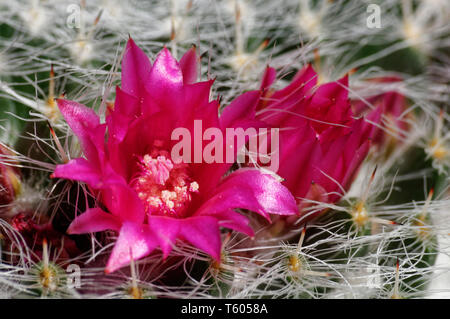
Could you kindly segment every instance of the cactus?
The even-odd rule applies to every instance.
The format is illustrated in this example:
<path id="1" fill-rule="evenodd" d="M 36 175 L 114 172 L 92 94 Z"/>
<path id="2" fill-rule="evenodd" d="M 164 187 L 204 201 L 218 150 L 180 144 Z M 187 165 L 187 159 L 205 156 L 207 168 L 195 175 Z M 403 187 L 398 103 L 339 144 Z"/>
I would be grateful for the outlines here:
<path id="1" fill-rule="evenodd" d="M 323 0 L 263 0 L 79 1 L 0 1 L 0 298 L 417 298 L 450 296 L 450 281 L 441 280 L 449 273 L 450 197 L 449 67 L 450 5 L 446 0 L 331 1 Z M 181 126 L 195 139 L 197 120 L 203 121 L 200 157 L 205 155 L 206 145 L 215 161 L 222 152 L 232 162 L 185 162 L 185 148 L 180 163 L 173 156 L 173 131 Z M 230 129 L 255 130 L 228 154 L 228 144 L 218 144 L 218 136 Z M 278 159 L 277 167 L 268 167 L 262 155 Z M 255 137 L 268 151 L 251 148 Z M 276 133 L 280 143 L 275 143 L 270 132 Z"/>

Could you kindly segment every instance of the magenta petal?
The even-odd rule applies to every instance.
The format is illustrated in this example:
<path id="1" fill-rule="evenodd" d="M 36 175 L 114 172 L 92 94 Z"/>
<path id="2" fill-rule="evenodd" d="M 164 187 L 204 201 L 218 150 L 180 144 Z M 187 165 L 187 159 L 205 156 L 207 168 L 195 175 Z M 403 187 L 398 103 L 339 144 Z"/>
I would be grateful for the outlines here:
<path id="1" fill-rule="evenodd" d="M 369 151 L 371 142 L 369 141 L 364 142 L 361 146 L 355 153 L 347 168 L 344 176 L 342 182 L 344 189 L 348 189 L 350 187 L 351 183 L 356 175 L 362 162 L 363 162 L 367 155 Z"/>
<path id="2" fill-rule="evenodd" d="M 380 139 L 380 135 L 382 136 L 384 132 L 380 127 L 384 108 L 380 107 L 379 107 L 369 113 L 365 119 L 363 136 L 366 138 L 375 139 Z"/>
<path id="3" fill-rule="evenodd" d="M 319 97 L 323 97 L 327 99 L 342 100 L 346 100 L 348 96 L 348 75 L 347 75 L 335 82 L 332 82 L 321 85 L 317 90 L 315 94 Z"/>
<path id="4" fill-rule="evenodd" d="M 197 81 L 198 74 L 198 60 L 197 56 L 196 49 L 197 48 L 193 47 L 191 49 L 186 52 L 180 60 L 179 64 L 182 71 L 183 77 L 183 82 L 186 86 L 186 84 L 191 84 Z"/>
<path id="5" fill-rule="evenodd" d="M 239 208 L 251 210 L 269 219 L 269 214 L 290 215 L 297 214 L 298 211 L 295 200 L 289 190 L 276 180 L 272 175 L 264 174 L 260 171 L 256 169 L 239 169 L 228 176 L 219 186 L 215 191 L 215 195 L 203 204 L 194 215 L 212 215 L 225 212 L 231 209 L 235 209 Z"/>
<path id="6" fill-rule="evenodd" d="M 256 199 L 253 190 L 246 187 L 240 187 L 236 182 L 236 185 L 229 185 L 229 183 L 225 189 L 218 190 L 215 195 L 211 197 L 205 202 L 201 206 L 195 213 L 195 216 L 206 215 L 217 216 L 221 216 L 223 213 L 233 209 L 246 209 L 257 213 L 269 220 L 269 213 L 263 209 Z"/>
<path id="7" fill-rule="evenodd" d="M 336 186 L 336 182 L 341 183 L 340 177 L 333 174 L 337 171 L 336 168 L 340 162 L 341 165 L 342 163 L 344 152 L 349 152 L 349 156 L 354 155 L 345 149 L 345 143 L 349 136 L 343 136 L 330 143 L 326 150 L 323 151 L 323 155 L 319 164 L 319 169 L 315 172 L 314 177 L 314 181 L 320 185 L 329 192 L 329 191 L 334 190 Z M 333 181 L 333 179 L 337 181 Z"/>
<path id="8" fill-rule="evenodd" d="M 345 144 L 345 148 L 343 151 L 342 155 L 345 160 L 346 165 L 353 159 L 353 155 L 362 144 L 370 137 L 369 135 L 372 130 L 373 126 L 365 122 L 364 119 L 359 119 L 354 122 L 352 126 L 352 130 L 351 134 L 347 135 Z M 364 139 L 364 133 L 368 134 Z M 367 126 L 368 130 L 365 129 Z"/>
<path id="9" fill-rule="evenodd" d="M 184 85 L 183 90 L 184 100 L 182 104 L 183 112 L 179 111 L 178 117 L 179 125 L 182 127 L 188 128 L 193 135 L 193 130 L 194 120 L 201 120 L 203 130 L 204 130 L 210 127 L 218 127 L 218 102 L 214 100 L 210 102 L 210 93 L 212 85 L 214 81 L 210 79 L 210 81 L 199 82 L 187 85 Z M 170 116 L 175 117 L 172 113 Z"/>
<path id="10" fill-rule="evenodd" d="M 178 62 L 173 57 L 170 52 L 167 48 L 163 48 L 163 49 L 158 55 L 151 70 L 148 84 L 146 88 L 153 96 L 158 96 L 162 94 L 166 94 L 168 95 L 175 94 L 182 87 L 183 83 L 183 76 L 182 71 Z"/>
<path id="11" fill-rule="evenodd" d="M 67 231 L 68 234 L 81 234 L 86 233 L 97 232 L 107 230 L 114 230 L 118 231 L 121 227 L 121 223 L 119 219 L 111 214 L 105 212 L 99 208 L 90 208 L 80 215 L 75 218 L 70 225 Z"/>
<path id="12" fill-rule="evenodd" d="M 76 180 L 84 182 L 94 188 L 98 188 L 102 186 L 102 178 L 97 168 L 93 167 L 92 164 L 83 158 L 79 158 L 71 160 L 66 164 L 57 165 L 51 177 L 63 178 L 71 180 Z"/>
<path id="13" fill-rule="evenodd" d="M 254 119 L 256 107 L 261 95 L 260 91 L 251 91 L 245 93 L 234 99 L 230 105 L 225 108 L 220 117 L 220 121 L 222 129 L 236 127 L 238 122 L 245 120 Z"/>
<path id="14" fill-rule="evenodd" d="M 249 219 L 241 214 L 233 210 L 229 210 L 222 213 L 215 214 L 213 216 L 219 220 L 219 226 L 226 228 L 232 229 L 239 232 L 243 233 L 253 238 L 254 234 L 253 229 L 249 225 Z"/>
<path id="15" fill-rule="evenodd" d="M 116 182 L 106 183 L 105 187 L 102 190 L 103 200 L 109 211 L 124 221 L 128 221 L 136 223 L 142 223 L 145 215 L 143 204 L 134 190 L 127 185 L 124 181 L 118 181 Z"/>
<path id="16" fill-rule="evenodd" d="M 106 120 L 108 124 L 108 137 L 114 139 L 114 141 L 119 142 L 123 140 L 128 130 L 129 126 L 136 117 L 140 115 L 140 106 L 139 99 L 129 94 L 122 90 L 118 87 L 116 87 L 116 97 L 114 105 L 114 110 L 112 110 Z"/>
<path id="17" fill-rule="evenodd" d="M 311 124 L 318 133 L 320 134 L 327 129 L 333 128 L 334 133 L 332 135 L 344 134 L 347 130 L 345 129 L 353 123 L 351 106 L 347 99 L 348 95 L 348 91 L 347 87 L 348 83 L 348 77 L 346 76 L 338 81 L 324 84 L 319 87 L 312 97 L 309 104 L 307 105 L 305 114 L 311 119 Z M 346 126 L 343 129 L 342 126 Z M 339 128 L 339 131 L 335 129 Z"/>
<path id="18" fill-rule="evenodd" d="M 281 90 L 265 94 L 258 106 L 257 118 L 274 127 L 294 127 L 298 126 L 296 122 L 300 119 L 300 125 L 304 120 L 305 112 L 305 108 L 308 107 L 312 92 L 317 80 L 317 75 L 313 68 L 309 65 L 307 65 L 296 74 L 292 82 L 287 86 Z M 289 124 L 285 122 L 290 122 Z"/>
<path id="19" fill-rule="evenodd" d="M 210 103 L 209 105 L 197 110 L 195 119 L 201 119 L 203 124 L 203 128 L 220 126 L 225 137 L 226 133 L 226 128 L 241 128 L 245 130 L 250 127 L 258 128 L 263 126 L 263 123 L 254 119 L 255 108 L 260 96 L 259 90 L 245 93 L 236 99 L 228 106 L 225 108 L 217 123 L 217 105 Z M 201 164 L 195 164 L 191 165 L 193 169 L 193 174 L 197 182 L 202 185 L 203 191 L 208 191 L 216 186 L 224 174 L 228 171 L 232 164 L 231 161 L 227 163 L 212 163 L 207 165 Z M 237 143 L 237 138 L 234 139 L 234 152 L 233 156 L 235 160 L 239 149 L 243 146 Z M 225 138 L 224 145 L 223 154 L 227 154 L 227 141 Z"/>
<path id="20" fill-rule="evenodd" d="M 163 216 L 149 216 L 149 227 L 157 237 L 164 257 L 166 259 L 172 249 L 180 232 L 181 224 L 179 219 Z"/>
<path id="21" fill-rule="evenodd" d="M 284 179 L 283 183 L 292 193 L 295 197 L 305 197 L 313 180 L 313 175 L 315 167 L 319 165 L 321 158 L 321 154 L 320 145 L 313 130 L 308 124 L 295 130 L 286 130 L 281 132 L 280 137 L 280 153 L 279 160 L 281 164 L 277 173 Z"/>
<path id="22" fill-rule="evenodd" d="M 146 256 L 154 250 L 159 243 L 153 233 L 149 230 L 147 226 L 140 224 L 128 222 L 125 222 L 121 228 L 120 233 L 110 256 L 105 271 L 106 273 L 110 273 L 130 263 L 131 259 L 136 260 Z"/>
<path id="23" fill-rule="evenodd" d="M 79 139 L 84 152 L 89 161 L 92 161 L 98 168 L 100 165 L 104 158 L 104 143 L 105 125 L 100 124 L 99 118 L 93 110 L 83 105 L 73 101 L 57 99 L 57 104 L 63 116 L 72 130 Z"/>
<path id="24" fill-rule="evenodd" d="M 122 62 L 122 89 L 129 94 L 137 97 L 141 95 L 142 91 L 144 88 L 150 74 L 151 67 L 151 63 L 146 55 L 134 42 L 130 37 L 127 44 Z"/>
<path id="25" fill-rule="evenodd" d="M 265 72 L 263 76 L 263 79 L 261 83 L 260 90 L 265 90 L 269 88 L 272 85 L 276 78 L 276 71 L 274 68 L 267 66 Z"/>
<path id="26" fill-rule="evenodd" d="M 221 244 L 220 231 L 217 219 L 209 216 L 199 216 L 197 217 L 190 217 L 185 219 L 181 219 L 180 235 L 194 246 L 207 253 L 219 262 L 221 253 Z"/>
<path id="27" fill-rule="evenodd" d="M 209 81 L 198 82 L 190 84 L 184 86 L 185 94 L 184 96 L 186 104 L 190 104 L 191 109 L 200 111 L 204 106 L 209 104 L 210 94 L 211 88 L 215 80 L 207 80 Z"/>
<path id="28" fill-rule="evenodd" d="M 192 110 L 189 106 L 185 105 L 184 100 L 183 74 L 178 62 L 172 56 L 167 48 L 164 48 L 158 55 L 154 63 L 150 73 L 150 77 L 146 87 L 147 92 L 151 98 L 152 103 L 156 103 L 161 111 L 160 113 L 164 116 L 166 121 L 171 120 L 175 125 L 179 118 L 187 113 L 188 115 Z"/>
<path id="29" fill-rule="evenodd" d="M 256 169 L 252 169 L 240 169 L 229 175 L 219 187 L 220 190 L 235 187 L 247 188 L 252 191 L 255 199 L 258 204 L 264 212 L 272 214 L 285 215 L 290 215 L 297 214 L 298 212 L 295 200 L 289 190 L 284 186 L 272 175 L 263 173 Z"/>
<path id="30" fill-rule="evenodd" d="M 283 99 L 288 99 L 297 98 L 303 95 L 312 89 L 316 85 L 317 81 L 317 74 L 310 64 L 309 64 L 299 70 L 290 84 L 284 88 L 280 90 L 275 92 L 271 97 L 274 101 L 283 101 Z"/>

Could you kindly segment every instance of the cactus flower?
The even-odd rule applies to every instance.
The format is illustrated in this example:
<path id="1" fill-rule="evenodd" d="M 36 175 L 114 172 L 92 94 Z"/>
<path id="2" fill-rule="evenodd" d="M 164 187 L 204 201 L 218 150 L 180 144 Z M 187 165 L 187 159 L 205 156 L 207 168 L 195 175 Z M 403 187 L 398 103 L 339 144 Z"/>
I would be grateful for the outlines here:
<path id="1" fill-rule="evenodd" d="M 281 90 L 276 91 L 270 88 L 276 77 L 276 71 L 268 66 L 264 75 L 260 89 L 261 99 L 257 107 L 256 118 L 270 126 L 280 128 L 280 159 L 281 166 L 278 174 L 285 179 L 284 184 L 298 200 L 300 210 L 309 206 L 303 199 L 307 199 L 329 203 L 335 203 L 342 197 L 344 192 L 349 188 L 360 165 L 365 158 L 369 150 L 370 140 L 375 134 L 375 127 L 367 122 L 362 118 L 355 120 L 348 97 L 348 77 L 346 76 L 338 81 L 319 85 L 317 81 L 317 74 L 311 66 L 307 65 L 297 73 L 290 84 Z M 371 120 L 375 122 L 379 121 L 380 115 L 380 109 L 371 115 Z"/>
<path id="2" fill-rule="evenodd" d="M 253 211 L 269 219 L 269 214 L 289 215 L 298 213 L 295 200 L 287 189 L 273 176 L 251 168 L 239 169 L 224 177 L 233 163 L 190 163 L 175 161 L 169 153 L 174 144 L 170 136 L 174 129 L 181 127 L 193 130 L 194 120 L 202 120 L 203 129 L 216 128 L 224 132 L 227 127 L 249 127 L 253 121 L 240 118 L 233 110 L 244 108 L 249 100 L 247 95 L 239 97 L 228 108 L 227 116 L 218 118 L 218 101 L 209 101 L 210 90 L 213 81 L 197 82 L 197 57 L 194 47 L 177 62 L 166 48 L 161 51 L 152 65 L 142 50 L 130 38 L 123 58 L 121 88 L 117 87 L 114 106 L 109 108 L 105 124 L 101 124 L 98 115 L 91 109 L 72 101 L 58 100 L 59 110 L 80 141 L 85 158 L 77 158 L 56 167 L 52 176 L 85 182 L 98 197 L 103 205 L 89 209 L 77 217 L 69 227 L 68 232 L 74 234 L 113 230 L 119 233 L 106 267 L 106 272 L 112 272 L 126 265 L 133 259 L 138 259 L 150 254 L 155 248 L 160 247 L 166 258 L 178 239 L 190 243 L 219 261 L 221 252 L 220 227 L 230 228 L 252 236 L 253 232 L 246 217 L 234 210 L 239 208 Z"/>

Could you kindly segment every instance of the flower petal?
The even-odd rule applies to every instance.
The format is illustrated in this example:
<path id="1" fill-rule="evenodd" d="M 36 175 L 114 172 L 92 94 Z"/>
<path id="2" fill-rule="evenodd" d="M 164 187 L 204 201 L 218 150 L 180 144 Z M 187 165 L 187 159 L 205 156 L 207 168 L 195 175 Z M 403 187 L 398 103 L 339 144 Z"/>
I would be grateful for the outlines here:
<path id="1" fill-rule="evenodd" d="M 369 152 L 370 146 L 371 145 L 370 140 L 368 140 L 364 143 L 363 143 L 355 153 L 352 159 L 348 165 L 344 176 L 342 180 L 342 184 L 345 190 L 349 188 L 351 183 L 354 179 L 358 171 L 361 164 L 364 160 Z"/>
<path id="2" fill-rule="evenodd" d="M 114 105 L 114 109 L 111 111 L 109 116 L 107 116 L 106 120 L 108 124 L 108 138 L 112 138 L 115 142 L 119 142 L 123 140 L 125 136 L 130 125 L 133 121 L 140 113 L 140 103 L 138 99 L 122 90 L 118 87 L 116 87 L 116 97 Z M 112 143 L 109 140 L 108 143 Z"/>
<path id="3" fill-rule="evenodd" d="M 237 127 L 237 123 L 246 120 L 250 120 L 254 119 L 256 107 L 261 95 L 260 91 L 251 91 L 243 94 L 233 100 L 231 104 L 226 107 L 223 111 L 219 119 L 220 119 L 221 126 L 223 129 L 228 128 Z"/>
<path id="4" fill-rule="evenodd" d="M 261 82 L 260 89 L 261 91 L 264 90 L 268 89 L 272 85 L 276 78 L 276 71 L 274 68 L 267 66 L 265 72 L 263 76 L 263 80 Z"/>
<path id="5" fill-rule="evenodd" d="M 149 230 L 147 226 L 140 224 L 128 222 L 125 222 L 120 229 L 120 233 L 110 256 L 105 271 L 106 273 L 110 273 L 129 264 L 131 259 L 136 260 L 148 255 L 155 249 L 158 244 L 157 240 L 153 233 Z"/>
<path id="6" fill-rule="evenodd" d="M 196 217 L 192 217 L 185 219 L 181 219 L 180 235 L 188 242 L 212 256 L 216 260 L 220 261 L 221 249 L 221 244 L 220 231 L 217 219 L 209 216 L 200 216 Z"/>
<path id="7" fill-rule="evenodd" d="M 348 100 L 348 76 L 346 76 L 336 82 L 327 83 L 319 86 L 319 87 L 305 106 L 304 114 L 310 119 L 311 124 L 316 131 L 320 134 L 327 129 L 334 128 L 334 135 L 340 136 L 346 133 L 353 122 L 351 105 Z M 337 135 L 338 131 L 336 128 L 340 128 L 340 135 Z"/>
<path id="8" fill-rule="evenodd" d="M 71 159 L 68 163 L 61 165 L 57 165 L 51 177 L 63 178 L 71 180 L 81 181 L 86 183 L 92 187 L 97 189 L 102 186 L 102 178 L 101 174 L 96 167 L 94 167 L 90 162 L 83 158 Z"/>
<path id="9" fill-rule="evenodd" d="M 119 219 L 115 216 L 111 214 L 105 212 L 99 208 L 90 208 L 80 215 L 75 218 L 70 225 L 67 231 L 68 234 L 81 234 L 86 233 L 97 232 L 107 230 L 114 230 L 118 231 L 121 227 L 121 223 Z"/>
<path id="10" fill-rule="evenodd" d="M 136 192 L 127 185 L 124 181 L 117 180 L 105 184 L 105 186 L 101 189 L 102 193 L 102 200 L 112 214 L 118 216 L 121 220 L 138 223 L 142 223 L 145 215 L 143 204 Z"/>
<path id="11" fill-rule="evenodd" d="M 136 45 L 134 41 L 130 38 L 127 43 L 125 51 L 122 62 L 122 77 L 121 82 L 123 91 L 133 96 L 137 97 L 141 96 L 144 89 L 149 77 L 151 68 L 151 64 L 148 58 L 144 52 Z"/>
<path id="12" fill-rule="evenodd" d="M 196 211 L 195 215 L 212 215 L 225 212 L 229 210 L 238 208 L 251 210 L 269 219 L 269 214 L 288 215 L 298 214 L 298 210 L 294 198 L 287 188 L 282 185 L 274 176 L 268 174 L 264 174 L 258 169 L 239 169 L 228 176 L 219 186 L 215 191 L 215 195 L 207 201 Z"/>
<path id="13" fill-rule="evenodd" d="M 219 220 L 219 226 L 231 229 L 245 234 L 253 238 L 254 234 L 253 229 L 249 225 L 249 219 L 241 214 L 233 210 L 229 210 L 215 215 L 213 216 Z"/>
<path id="14" fill-rule="evenodd" d="M 91 109 L 83 105 L 73 101 L 57 99 L 57 104 L 63 116 L 72 130 L 79 139 L 84 152 L 88 160 L 98 167 L 101 167 L 104 157 L 104 145 L 105 125 L 101 124 L 98 115 Z"/>
<path id="15" fill-rule="evenodd" d="M 179 219 L 163 216 L 149 216 L 149 221 L 148 223 L 151 230 L 157 237 L 160 246 L 163 253 L 163 257 L 166 259 L 175 243 L 178 236 L 179 236 L 181 224 Z"/>
<path id="16" fill-rule="evenodd" d="M 311 184 L 315 167 L 319 165 L 321 157 L 320 143 L 317 139 L 313 130 L 308 124 L 294 130 L 285 130 L 280 133 L 280 139 L 279 162 L 282 164 L 277 172 L 281 177 L 285 179 L 283 183 L 291 192 L 296 197 L 304 197 L 307 193 Z"/>
<path id="17" fill-rule="evenodd" d="M 186 84 L 191 84 L 197 81 L 198 74 L 198 60 L 197 56 L 196 47 L 194 46 L 189 50 L 187 51 L 179 61 L 180 67 L 182 71 L 183 77 L 183 82 L 186 86 Z"/>
<path id="18" fill-rule="evenodd" d="M 168 49 L 164 47 L 162 51 L 158 54 L 150 73 L 149 81 L 146 88 L 155 98 L 156 96 L 158 104 L 163 104 L 165 98 L 171 98 L 174 94 L 178 94 L 183 85 L 183 75 L 179 63 L 173 57 Z"/>
<path id="19" fill-rule="evenodd" d="M 313 68 L 309 63 L 308 65 L 299 70 L 290 84 L 284 88 L 280 90 L 275 92 L 271 97 L 274 101 L 279 101 L 297 99 L 301 96 L 308 92 L 316 85 L 317 81 L 317 74 Z"/>

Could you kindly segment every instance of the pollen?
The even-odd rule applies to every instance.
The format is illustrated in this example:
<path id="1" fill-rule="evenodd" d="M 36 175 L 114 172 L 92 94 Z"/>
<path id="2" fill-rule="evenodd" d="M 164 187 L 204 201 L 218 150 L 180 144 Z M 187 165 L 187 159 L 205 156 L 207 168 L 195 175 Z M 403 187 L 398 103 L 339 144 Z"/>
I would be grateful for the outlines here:
<path id="1" fill-rule="evenodd" d="M 184 163 L 173 164 L 167 151 L 156 150 L 149 154 L 144 155 L 138 164 L 140 168 L 138 175 L 133 181 L 133 185 L 138 194 L 139 198 L 145 203 L 146 210 L 148 214 L 165 215 L 181 217 L 185 209 L 192 199 L 192 195 L 199 192 L 199 184 L 190 178 L 188 170 L 188 165 Z"/>

